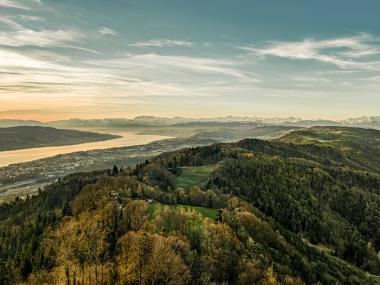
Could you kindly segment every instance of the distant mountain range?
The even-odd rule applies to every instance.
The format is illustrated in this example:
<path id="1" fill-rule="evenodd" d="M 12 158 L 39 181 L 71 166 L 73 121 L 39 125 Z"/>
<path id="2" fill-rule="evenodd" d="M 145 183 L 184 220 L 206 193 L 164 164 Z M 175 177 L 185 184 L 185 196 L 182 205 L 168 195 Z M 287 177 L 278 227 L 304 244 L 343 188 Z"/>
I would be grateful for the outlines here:
<path id="1" fill-rule="evenodd" d="M 26 126 L 47 126 L 47 124 L 39 121 L 31 120 L 15 120 L 5 119 L 1 119 L 0 122 L 0 127 L 5 128 L 9 127 Z"/>
<path id="2" fill-rule="evenodd" d="M 237 117 L 232 116 L 208 118 L 194 118 L 176 117 L 170 118 L 166 117 L 144 116 L 139 116 L 132 119 L 120 118 L 90 119 L 74 119 L 55 121 L 45 123 L 31 120 L 0 120 L 0 127 L 25 126 L 47 126 L 59 128 L 83 128 L 100 127 L 113 128 L 136 127 L 156 127 L 165 126 L 188 127 L 203 127 L 207 126 L 228 125 L 232 127 L 237 124 L 241 125 L 254 126 L 276 125 L 287 126 L 306 127 L 321 126 L 344 126 L 380 129 L 380 116 L 366 116 L 354 118 L 350 118 L 343 120 L 325 120 L 321 119 L 313 120 L 305 120 L 293 117 L 283 118 Z"/>

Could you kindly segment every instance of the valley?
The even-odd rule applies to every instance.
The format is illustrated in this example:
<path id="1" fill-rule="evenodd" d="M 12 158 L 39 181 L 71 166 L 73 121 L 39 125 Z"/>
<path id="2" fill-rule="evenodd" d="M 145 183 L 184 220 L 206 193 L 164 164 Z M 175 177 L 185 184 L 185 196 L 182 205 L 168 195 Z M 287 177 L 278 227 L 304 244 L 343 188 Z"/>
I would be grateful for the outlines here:
<path id="1" fill-rule="evenodd" d="M 141 127 L 132 126 L 121 126 L 112 121 L 112 125 L 97 127 L 90 125 L 77 124 L 69 126 L 83 132 L 109 134 L 115 138 L 110 140 L 72 145 L 31 148 L 0 152 L 0 202 L 9 201 L 17 196 L 24 197 L 28 194 L 33 195 L 37 190 L 59 178 L 71 173 L 111 168 L 115 165 L 126 167 L 163 152 L 186 147 L 205 145 L 220 142 L 228 142 L 247 137 L 258 137 L 264 139 L 276 138 L 298 128 L 291 127 L 269 126 L 257 126 L 256 124 L 236 122 L 231 127 L 231 122 L 213 122 L 206 125 L 194 123 L 190 126 L 169 126 L 165 124 Z"/>
<path id="2" fill-rule="evenodd" d="M 205 284 L 209 283 L 250 284 L 377 284 L 380 279 L 380 236 L 378 231 L 380 207 L 380 181 L 378 156 L 380 131 L 365 129 L 329 127 L 315 127 L 295 131 L 274 140 L 244 139 L 237 142 L 219 143 L 212 141 L 200 141 L 195 138 L 161 140 L 140 146 L 95 151 L 99 157 L 118 152 L 127 160 L 139 153 L 147 155 L 124 167 L 115 166 L 90 172 L 73 173 L 59 179 L 38 191 L 38 195 L 15 198 L 13 202 L 0 204 L 1 255 L 0 260 L 0 281 L 8 285 L 10 280 L 18 280 L 19 284 L 66 283 L 72 280 L 87 284 L 97 279 L 101 285 L 111 278 L 116 284 L 160 281 L 169 278 L 177 284 Z M 366 142 L 356 150 L 346 148 Z M 155 260 L 162 260 L 164 267 L 156 265 Z M 33 235 L 34 247 L 29 243 Z M 144 260 L 144 266 L 137 265 Z"/>

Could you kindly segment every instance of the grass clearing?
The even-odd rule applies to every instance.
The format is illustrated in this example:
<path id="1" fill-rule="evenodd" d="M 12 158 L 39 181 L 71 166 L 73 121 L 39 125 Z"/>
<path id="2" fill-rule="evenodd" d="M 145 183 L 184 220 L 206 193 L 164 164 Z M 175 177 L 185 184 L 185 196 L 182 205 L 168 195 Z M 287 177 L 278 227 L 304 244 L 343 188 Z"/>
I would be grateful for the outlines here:
<path id="1" fill-rule="evenodd" d="M 173 207 L 177 209 L 182 208 L 188 211 L 194 210 L 198 212 L 204 217 L 210 218 L 211 219 L 216 220 L 218 214 L 218 210 L 217 209 L 201 207 L 185 205 L 178 204 L 180 205 L 174 205 Z"/>
<path id="2" fill-rule="evenodd" d="M 202 187 L 206 186 L 209 178 L 213 171 L 214 171 L 219 167 L 220 163 L 208 165 L 200 166 L 194 166 L 182 167 L 182 171 L 181 175 L 177 177 L 177 187 L 179 188 L 183 188 L 187 190 L 189 190 L 194 186 L 198 186 Z"/>
<path id="3" fill-rule="evenodd" d="M 206 218 L 206 217 L 211 219 L 216 220 L 218 214 L 218 210 L 216 209 L 201 207 L 178 204 L 176 205 L 166 205 L 168 206 L 175 209 L 179 209 L 181 208 L 187 210 L 185 211 L 190 211 L 194 210 L 198 212 L 204 217 Z M 148 210 L 149 218 L 153 218 L 153 216 L 156 210 L 160 207 L 166 206 L 165 205 L 157 202 L 153 202 L 149 204 Z"/>

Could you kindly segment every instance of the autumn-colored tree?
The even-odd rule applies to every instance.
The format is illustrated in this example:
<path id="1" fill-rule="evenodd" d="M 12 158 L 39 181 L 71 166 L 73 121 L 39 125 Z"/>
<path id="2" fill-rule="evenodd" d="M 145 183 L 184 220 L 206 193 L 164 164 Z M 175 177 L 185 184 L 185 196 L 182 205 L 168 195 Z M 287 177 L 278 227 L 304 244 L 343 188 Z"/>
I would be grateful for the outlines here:
<path id="1" fill-rule="evenodd" d="M 239 254 L 242 249 L 242 245 L 238 239 L 234 235 L 230 227 L 222 223 L 217 224 L 207 219 L 204 221 L 203 234 L 201 242 L 201 251 L 207 262 L 207 269 L 210 270 L 212 280 L 217 282 L 228 281 L 232 281 L 235 277 L 237 275 L 238 269 Z"/>
<path id="2" fill-rule="evenodd" d="M 134 230 L 136 231 L 142 228 L 142 227 L 147 220 L 147 213 L 148 205 L 145 201 L 141 200 L 132 200 L 127 203 L 124 208 L 122 212 L 122 214 L 119 226 L 123 228 L 123 232 L 125 232 L 129 230 Z"/>
<path id="3" fill-rule="evenodd" d="M 175 239 L 165 237 L 155 234 L 149 234 L 145 232 L 129 232 L 120 239 L 118 246 L 120 254 L 118 256 L 120 280 L 123 283 L 151 284 L 186 284 L 190 277 L 189 270 L 181 255 L 188 255 L 189 247 Z M 179 251 L 177 254 L 176 249 Z"/>

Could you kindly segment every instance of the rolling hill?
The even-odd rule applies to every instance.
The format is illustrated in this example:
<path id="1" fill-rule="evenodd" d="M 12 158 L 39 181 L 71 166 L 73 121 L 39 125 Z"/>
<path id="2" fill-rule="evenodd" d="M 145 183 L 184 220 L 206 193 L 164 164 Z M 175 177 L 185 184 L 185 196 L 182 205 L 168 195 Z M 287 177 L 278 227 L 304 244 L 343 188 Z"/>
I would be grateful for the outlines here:
<path id="1" fill-rule="evenodd" d="M 339 127 L 313 127 L 308 129 L 298 130 L 284 136 L 279 140 L 283 142 L 300 144 L 305 146 L 310 145 L 314 145 L 326 148 L 331 148 L 340 152 L 343 158 L 342 163 L 352 167 L 364 170 L 371 170 L 380 173 L 380 130 L 359 128 Z"/>
<path id="2" fill-rule="evenodd" d="M 90 142 L 106 140 L 117 138 L 119 136 L 91 132 L 87 132 L 72 130 L 62 130 L 49 127 L 31 126 L 16 126 L 18 127 L 0 128 L 0 151 L 14 150 L 19 149 L 39 147 L 69 145 Z"/>
<path id="3" fill-rule="evenodd" d="M 48 186 L 36 196 L 0 205 L 0 284 L 93 284 L 350 284 L 378 284 L 380 272 L 380 183 L 378 153 L 380 131 L 349 128 L 317 127 L 305 130 L 298 130 L 272 141 L 245 139 L 235 143 L 220 143 L 207 146 L 195 147 L 164 153 L 150 160 L 125 169 L 116 168 L 103 171 L 73 174 Z"/>

